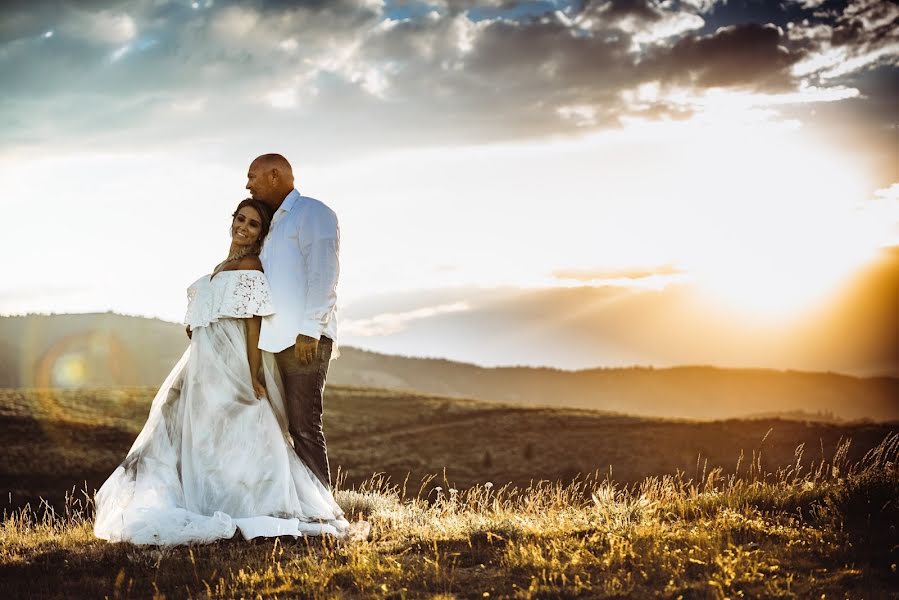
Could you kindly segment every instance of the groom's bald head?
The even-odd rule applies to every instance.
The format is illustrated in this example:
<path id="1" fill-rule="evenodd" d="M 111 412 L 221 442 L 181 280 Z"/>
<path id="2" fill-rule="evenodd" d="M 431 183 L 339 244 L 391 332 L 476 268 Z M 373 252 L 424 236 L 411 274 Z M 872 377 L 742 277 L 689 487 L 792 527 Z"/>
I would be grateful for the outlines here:
<path id="1" fill-rule="evenodd" d="M 252 163 L 251 166 L 256 165 L 263 169 L 269 170 L 273 169 L 285 174 L 289 174 L 292 178 L 292 168 L 290 164 L 283 155 L 275 153 L 259 155 Z"/>
<path id="2" fill-rule="evenodd" d="M 258 156 L 251 164 L 248 171 L 248 181 L 246 187 L 250 192 L 253 198 L 264 202 L 274 210 L 278 208 L 285 198 L 294 188 L 294 179 L 291 165 L 283 155 L 273 153 Z"/>

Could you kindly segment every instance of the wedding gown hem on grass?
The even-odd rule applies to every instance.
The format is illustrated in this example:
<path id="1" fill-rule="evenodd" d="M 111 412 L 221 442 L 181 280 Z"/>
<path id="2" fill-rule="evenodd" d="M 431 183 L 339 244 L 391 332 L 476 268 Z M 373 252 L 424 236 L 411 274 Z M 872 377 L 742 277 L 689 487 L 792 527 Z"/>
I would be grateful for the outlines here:
<path id="1" fill-rule="evenodd" d="M 289 432 L 281 380 L 273 354 L 262 352 L 262 367 L 268 398 L 257 398 L 252 386 L 246 350 L 245 318 L 273 314 L 267 280 L 261 271 L 221 271 L 213 278 L 204 275 L 188 288 L 188 306 L 185 322 L 192 330 L 190 344 L 162 384 L 152 402 L 148 418 L 126 456 L 96 494 L 94 533 L 98 538 L 142 544 L 171 545 L 208 542 L 231 538 L 238 529 L 245 539 L 286 535 L 345 535 L 350 527 L 333 497 L 295 453 Z"/>

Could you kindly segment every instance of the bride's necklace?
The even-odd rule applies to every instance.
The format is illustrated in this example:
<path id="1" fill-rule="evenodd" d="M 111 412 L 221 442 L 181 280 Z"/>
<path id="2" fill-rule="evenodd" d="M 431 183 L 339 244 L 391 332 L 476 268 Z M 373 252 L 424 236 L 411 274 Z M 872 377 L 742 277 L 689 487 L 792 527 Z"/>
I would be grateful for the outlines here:
<path id="1" fill-rule="evenodd" d="M 248 255 L 253 254 L 253 246 L 244 246 L 239 250 L 218 265 L 214 270 L 213 275 L 221 271 L 223 267 L 229 263 L 233 262 L 238 261 Z"/>

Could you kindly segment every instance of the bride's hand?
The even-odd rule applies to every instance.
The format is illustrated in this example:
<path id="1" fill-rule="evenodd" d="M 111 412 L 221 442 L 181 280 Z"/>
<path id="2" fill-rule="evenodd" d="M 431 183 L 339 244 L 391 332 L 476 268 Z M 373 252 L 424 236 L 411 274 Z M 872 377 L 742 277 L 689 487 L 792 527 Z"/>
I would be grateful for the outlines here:
<path id="1" fill-rule="evenodd" d="M 257 379 L 253 379 L 253 385 L 254 391 L 257 399 L 267 399 L 267 391 L 263 383 Z"/>

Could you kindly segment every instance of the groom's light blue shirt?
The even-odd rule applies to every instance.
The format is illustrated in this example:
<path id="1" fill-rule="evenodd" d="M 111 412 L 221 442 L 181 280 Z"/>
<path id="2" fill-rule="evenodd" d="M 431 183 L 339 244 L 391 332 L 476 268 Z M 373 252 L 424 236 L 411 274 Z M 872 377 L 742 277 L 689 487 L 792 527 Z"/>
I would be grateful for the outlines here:
<path id="1" fill-rule="evenodd" d="M 332 357 L 340 356 L 336 343 L 337 326 L 336 289 L 339 273 L 339 227 L 336 214 L 320 200 L 300 195 L 295 188 L 284 200 L 273 216 L 271 226 L 260 256 L 266 276 L 270 285 L 274 314 L 263 318 L 258 348 L 271 352 L 279 352 L 293 345 L 299 333 L 318 339 L 324 335 L 335 341 Z"/>

